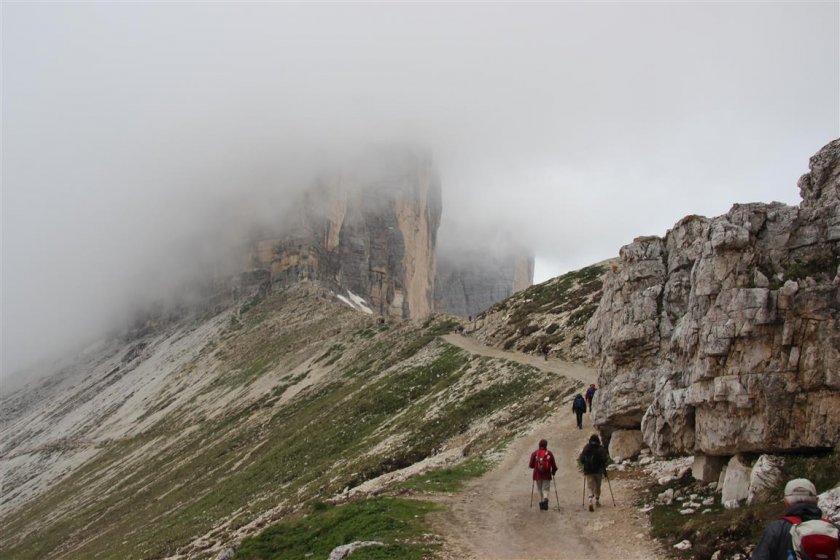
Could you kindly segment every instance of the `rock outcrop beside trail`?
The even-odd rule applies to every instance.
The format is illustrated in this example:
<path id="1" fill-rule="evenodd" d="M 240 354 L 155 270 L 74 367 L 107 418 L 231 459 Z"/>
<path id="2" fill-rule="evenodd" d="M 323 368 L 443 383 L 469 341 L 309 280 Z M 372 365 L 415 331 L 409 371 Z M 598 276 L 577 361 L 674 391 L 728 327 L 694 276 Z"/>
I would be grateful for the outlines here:
<path id="1" fill-rule="evenodd" d="M 810 172 L 799 180 L 802 202 L 798 207 L 775 203 L 736 204 L 727 214 L 714 218 L 687 216 L 663 237 L 642 237 L 621 249 L 619 262 L 606 276 L 601 303 L 586 328 L 588 347 L 598 362 L 600 391 L 595 395 L 594 423 L 607 434 L 617 429 L 642 428 L 646 442 L 658 455 L 701 452 L 712 456 L 751 451 L 775 452 L 835 446 L 840 430 L 840 144 L 836 139 L 810 160 Z"/>

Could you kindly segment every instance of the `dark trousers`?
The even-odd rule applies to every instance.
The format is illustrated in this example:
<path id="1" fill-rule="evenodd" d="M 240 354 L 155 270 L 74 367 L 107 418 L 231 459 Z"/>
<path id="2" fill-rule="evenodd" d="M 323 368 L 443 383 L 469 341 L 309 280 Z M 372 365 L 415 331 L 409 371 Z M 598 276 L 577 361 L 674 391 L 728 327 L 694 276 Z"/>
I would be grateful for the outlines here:
<path id="1" fill-rule="evenodd" d="M 576 416 L 577 426 L 580 429 L 582 429 L 582 423 L 583 411 L 580 411 L 576 410 L 575 412 Z"/>

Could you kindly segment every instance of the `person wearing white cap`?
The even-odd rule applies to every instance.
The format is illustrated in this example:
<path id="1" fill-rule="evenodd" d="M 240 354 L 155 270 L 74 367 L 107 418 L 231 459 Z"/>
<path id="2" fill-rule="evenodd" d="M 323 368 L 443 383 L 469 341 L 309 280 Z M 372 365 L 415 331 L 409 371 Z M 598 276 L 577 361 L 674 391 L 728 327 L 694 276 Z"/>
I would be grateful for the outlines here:
<path id="1" fill-rule="evenodd" d="M 785 511 L 782 518 L 769 523 L 752 555 L 751 560 L 786 560 L 797 557 L 795 553 L 791 531 L 792 525 L 822 518 L 822 512 L 817 505 L 817 493 L 814 484 L 805 478 L 791 480 L 785 485 L 784 500 Z"/>

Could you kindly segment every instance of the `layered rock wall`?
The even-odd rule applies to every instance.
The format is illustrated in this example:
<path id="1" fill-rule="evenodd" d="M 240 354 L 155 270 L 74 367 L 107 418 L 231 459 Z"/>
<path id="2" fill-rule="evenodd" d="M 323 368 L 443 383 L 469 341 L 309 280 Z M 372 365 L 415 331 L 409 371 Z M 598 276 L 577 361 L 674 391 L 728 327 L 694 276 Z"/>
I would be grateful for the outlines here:
<path id="1" fill-rule="evenodd" d="M 338 289 L 348 290 L 367 300 L 373 310 L 385 315 L 403 318 L 419 317 L 429 314 L 433 308 L 436 239 L 441 213 L 441 191 L 439 178 L 429 155 L 408 149 L 393 149 L 372 154 L 354 168 L 323 179 L 305 193 L 291 211 L 280 217 L 271 234 L 255 239 L 247 258 L 246 270 L 250 277 L 273 285 L 286 286 L 308 279 L 324 281 Z"/>
<path id="2" fill-rule="evenodd" d="M 663 237 L 641 237 L 621 249 L 619 263 L 606 278 L 602 300 L 586 329 L 590 352 L 598 358 L 600 390 L 596 395 L 593 420 L 604 432 L 642 427 L 646 443 L 658 454 L 702 452 L 714 456 L 749 451 L 780 451 L 834 446 L 840 437 L 840 166 L 840 139 L 824 147 L 810 162 L 810 172 L 799 180 L 802 202 L 797 208 L 778 203 L 735 205 L 726 215 L 711 219 L 692 215 L 683 219 Z"/>
<path id="3" fill-rule="evenodd" d="M 476 250 L 441 251 L 438 258 L 437 273 L 435 284 L 435 310 L 449 313 L 463 317 L 475 316 L 491 306 L 532 285 L 534 270 L 534 259 L 521 249 L 512 249 L 501 254 L 493 254 L 489 251 L 480 252 Z"/>

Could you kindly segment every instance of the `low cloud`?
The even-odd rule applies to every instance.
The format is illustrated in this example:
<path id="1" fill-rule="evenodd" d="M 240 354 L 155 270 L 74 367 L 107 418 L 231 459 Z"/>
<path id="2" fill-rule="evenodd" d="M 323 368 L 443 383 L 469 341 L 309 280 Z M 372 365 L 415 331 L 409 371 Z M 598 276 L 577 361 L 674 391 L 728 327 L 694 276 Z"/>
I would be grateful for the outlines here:
<path id="1" fill-rule="evenodd" d="M 777 200 L 798 203 L 796 181 L 813 153 L 838 134 L 838 7 L 836 3 L 474 4 L 22 4 L 3 6 L 3 375 L 49 355 L 64 353 L 125 318 L 133 303 L 158 296 L 209 266 L 255 222 L 272 220 L 294 193 L 325 168 L 349 160 L 367 144 L 409 141 L 430 147 L 441 170 L 444 204 L 441 238 L 479 244 L 489 228 L 531 248 L 546 269 L 557 273 L 611 257 L 637 234 L 660 234 L 686 214 L 720 215 L 736 202 Z"/>

